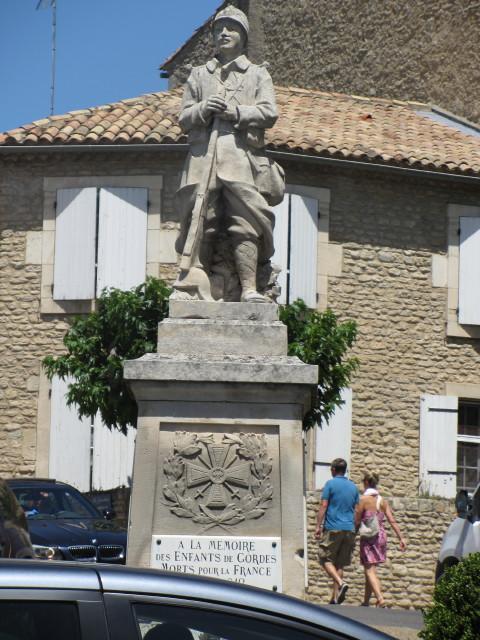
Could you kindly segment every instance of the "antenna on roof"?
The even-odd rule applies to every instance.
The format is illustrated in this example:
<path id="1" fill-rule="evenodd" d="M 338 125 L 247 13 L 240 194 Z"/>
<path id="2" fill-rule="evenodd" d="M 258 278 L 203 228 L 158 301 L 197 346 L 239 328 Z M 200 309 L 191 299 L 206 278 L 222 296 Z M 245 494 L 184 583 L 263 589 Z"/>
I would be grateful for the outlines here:
<path id="1" fill-rule="evenodd" d="M 38 0 L 36 10 L 43 9 L 47 9 L 51 7 L 52 11 L 52 20 L 51 43 L 52 58 L 51 65 L 51 80 L 50 103 L 50 115 L 53 115 L 54 111 L 55 95 L 56 55 L 56 7 L 57 9 L 56 0 Z"/>

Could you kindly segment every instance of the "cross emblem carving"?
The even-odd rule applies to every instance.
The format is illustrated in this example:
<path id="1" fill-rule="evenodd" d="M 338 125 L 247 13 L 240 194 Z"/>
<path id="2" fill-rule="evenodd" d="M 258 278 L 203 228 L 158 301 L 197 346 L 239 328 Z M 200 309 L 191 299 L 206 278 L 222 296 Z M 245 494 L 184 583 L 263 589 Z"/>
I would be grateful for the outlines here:
<path id="1" fill-rule="evenodd" d="M 263 433 L 224 433 L 220 442 L 211 434 L 176 431 L 174 437 L 172 454 L 165 458 L 163 468 L 166 482 L 163 488 L 165 503 L 172 513 L 181 518 L 189 518 L 206 531 L 213 527 L 225 528 L 234 526 L 248 519 L 261 518 L 272 503 L 273 491 L 271 480 L 272 460 L 268 455 L 267 440 Z"/>
<path id="2" fill-rule="evenodd" d="M 217 444 L 210 444 L 206 447 L 208 456 L 206 460 L 202 455 L 198 459 L 203 466 L 185 460 L 186 474 L 186 483 L 188 488 L 201 487 L 197 491 L 198 497 L 202 496 L 207 489 L 208 493 L 205 505 L 209 508 L 225 508 L 232 498 L 239 498 L 239 493 L 236 487 L 249 488 L 250 462 L 238 462 L 236 457 L 229 456 L 231 445 Z"/>

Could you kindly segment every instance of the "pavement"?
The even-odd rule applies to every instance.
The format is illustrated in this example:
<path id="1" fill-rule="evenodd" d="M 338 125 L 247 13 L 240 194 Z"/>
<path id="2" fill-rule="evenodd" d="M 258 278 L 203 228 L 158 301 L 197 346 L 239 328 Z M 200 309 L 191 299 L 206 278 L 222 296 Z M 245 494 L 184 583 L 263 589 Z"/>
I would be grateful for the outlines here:
<path id="1" fill-rule="evenodd" d="M 416 640 L 419 632 L 423 626 L 423 617 L 420 611 L 413 610 L 367 607 L 344 605 L 323 605 L 328 609 L 337 614 L 342 615 L 375 628 L 394 637 L 398 640 Z"/>

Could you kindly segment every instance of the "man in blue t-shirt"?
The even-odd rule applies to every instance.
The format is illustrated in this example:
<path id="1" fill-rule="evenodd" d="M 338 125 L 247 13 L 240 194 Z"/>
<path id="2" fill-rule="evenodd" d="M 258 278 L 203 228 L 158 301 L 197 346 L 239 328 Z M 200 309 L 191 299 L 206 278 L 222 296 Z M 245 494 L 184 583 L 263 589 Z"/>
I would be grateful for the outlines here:
<path id="1" fill-rule="evenodd" d="M 331 604 L 341 604 L 345 598 L 348 586 L 343 580 L 343 567 L 350 565 L 355 542 L 355 508 L 359 501 L 358 489 L 352 481 L 345 477 L 347 464 L 345 460 L 338 458 L 331 463 L 332 479 L 325 484 L 322 495 L 322 500 L 317 516 L 316 538 L 320 539 L 319 548 L 319 560 L 328 576 L 333 579 L 333 590 Z"/>

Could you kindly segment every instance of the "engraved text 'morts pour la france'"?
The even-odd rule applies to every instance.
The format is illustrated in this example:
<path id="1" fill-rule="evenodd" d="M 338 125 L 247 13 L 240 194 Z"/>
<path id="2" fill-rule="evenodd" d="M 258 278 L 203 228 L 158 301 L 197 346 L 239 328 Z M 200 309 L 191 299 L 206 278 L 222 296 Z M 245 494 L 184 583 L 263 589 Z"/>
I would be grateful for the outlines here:
<path id="1" fill-rule="evenodd" d="M 252 433 L 224 434 L 221 441 L 215 441 L 213 434 L 199 434 L 183 432 L 176 432 L 173 444 L 173 453 L 164 460 L 164 472 L 166 483 L 163 488 L 163 494 L 170 511 L 179 517 L 189 518 L 194 522 L 205 526 L 204 531 L 216 526 L 224 527 L 236 525 L 246 520 L 260 518 L 271 505 L 273 490 L 271 482 L 272 460 L 268 457 L 266 436 Z"/>

